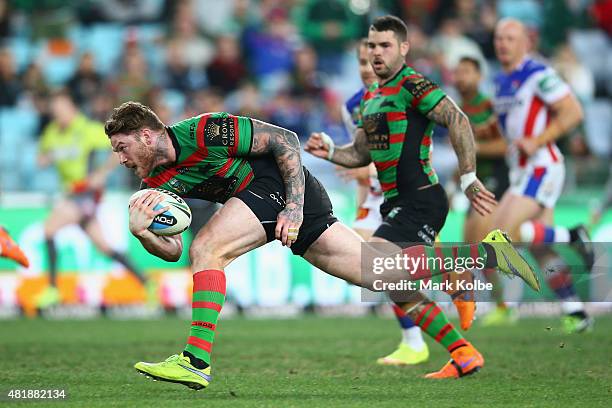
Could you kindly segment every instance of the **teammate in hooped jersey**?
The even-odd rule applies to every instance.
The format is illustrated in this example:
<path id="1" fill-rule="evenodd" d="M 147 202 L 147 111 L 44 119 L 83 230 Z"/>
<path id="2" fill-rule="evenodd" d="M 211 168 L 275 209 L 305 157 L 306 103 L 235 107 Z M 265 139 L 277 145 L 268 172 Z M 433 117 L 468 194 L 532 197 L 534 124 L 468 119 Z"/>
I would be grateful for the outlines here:
<path id="1" fill-rule="evenodd" d="M 494 43 L 497 56 L 504 71 L 495 78 L 496 90 L 494 104 L 503 133 L 511 144 L 507 156 L 510 172 L 510 188 L 502 199 L 493 221 L 495 226 L 507 230 L 514 239 L 535 244 L 562 242 L 573 242 L 582 253 L 587 265 L 592 265 L 592 253 L 586 229 L 582 225 L 571 229 L 553 224 L 553 209 L 562 191 L 565 175 L 564 158 L 554 142 L 578 125 L 583 117 L 582 108 L 568 86 L 550 66 L 529 56 L 529 41 L 525 26 L 517 20 L 504 19 L 497 24 Z M 548 276 L 548 282 L 559 298 L 565 301 L 561 304 L 565 314 L 563 321 L 565 329 L 569 332 L 580 332 L 590 327 L 591 321 L 585 314 L 584 307 L 577 297 L 568 268 L 558 256 L 548 254 L 537 257 L 545 270 L 556 271 Z"/>
<path id="2" fill-rule="evenodd" d="M 449 210 L 447 197 L 431 165 L 432 133 L 436 123 L 447 127 L 459 161 L 463 189 L 476 211 L 482 214 L 490 213 L 496 202 L 493 195 L 476 177 L 474 138 L 467 118 L 450 98 L 435 84 L 404 63 L 410 46 L 407 40 L 407 27 L 398 17 L 384 15 L 373 22 L 368 33 L 368 58 L 380 82 L 373 84 L 360 101 L 360 116 L 352 144 L 338 147 L 318 134 L 312 134 L 304 148 L 312 154 L 346 167 L 362 167 L 372 162 L 376 166 L 384 197 L 384 201 L 380 208 L 384 220 L 369 241 L 384 243 L 405 247 L 421 242 L 432 246 L 444 224 Z M 428 374 L 428 378 L 456 378 L 467 372 L 477 372 L 484 364 L 484 359 L 472 345 L 465 341 L 457 348 L 445 342 L 445 333 L 458 333 L 450 323 L 442 333 L 433 331 L 418 315 L 418 311 L 431 301 L 422 295 L 409 307 L 410 315 L 419 326 L 451 353 L 452 359 L 438 372 Z M 453 293 L 455 305 L 459 312 L 462 326 L 469 329 L 474 317 L 474 302 L 460 293 Z M 462 361 L 467 362 L 464 371 L 456 368 Z"/>
<path id="3" fill-rule="evenodd" d="M 369 240 L 377 228 L 382 224 L 383 220 L 379 209 L 384 200 L 382 188 L 378 179 L 375 165 L 371 162 L 368 166 L 359 168 L 349 169 L 339 166 L 338 171 L 344 179 L 356 179 L 358 187 L 357 194 L 358 206 L 356 219 L 353 223 L 353 229 L 365 240 Z M 427 344 L 424 340 L 420 327 L 399 307 L 392 304 L 393 311 L 401 330 L 401 341 L 397 349 L 385 356 L 376 360 L 378 364 L 395 366 L 420 364 L 428 360 L 429 350 Z M 360 106 L 361 100 L 369 87 L 373 85 L 377 78 L 368 59 L 368 46 L 367 39 L 363 39 L 357 49 L 360 76 L 364 87 L 354 94 L 342 107 L 343 119 L 346 128 L 353 136 L 357 130 L 357 125 L 361 117 Z"/>

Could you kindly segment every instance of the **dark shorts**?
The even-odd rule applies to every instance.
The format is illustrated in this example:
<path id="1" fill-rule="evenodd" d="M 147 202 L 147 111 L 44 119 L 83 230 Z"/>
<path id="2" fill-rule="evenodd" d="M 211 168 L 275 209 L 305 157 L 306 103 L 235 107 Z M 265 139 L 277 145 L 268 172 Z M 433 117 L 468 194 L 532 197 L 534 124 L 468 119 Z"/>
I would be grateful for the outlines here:
<path id="1" fill-rule="evenodd" d="M 486 188 L 494 194 L 497 201 L 500 201 L 503 195 L 508 189 L 510 184 L 509 177 L 509 170 L 504 160 L 502 159 L 495 163 L 495 164 L 490 170 L 483 174 L 479 174 L 478 177 Z M 470 206 L 469 213 L 474 211 L 472 206 Z"/>
<path id="2" fill-rule="evenodd" d="M 275 162 L 268 159 L 250 160 L 254 171 L 254 177 L 247 188 L 235 195 L 249 207 L 260 221 L 265 230 L 268 242 L 275 240 L 275 230 L 278 213 L 285 207 L 285 194 L 284 183 L 279 173 Z M 333 213 L 332 205 L 326 191 L 320 182 L 304 167 L 305 183 L 304 208 L 304 216 L 297 240 L 292 244 L 290 248 L 294 254 L 302 256 L 327 228 L 337 221 Z"/>
<path id="3" fill-rule="evenodd" d="M 433 245 L 436 237 L 444 225 L 449 211 L 449 205 L 446 193 L 441 185 L 437 184 L 432 187 L 414 192 L 410 197 L 403 197 L 387 201 L 381 205 L 382 224 L 377 228 L 373 235 L 405 247 L 418 243 Z"/>

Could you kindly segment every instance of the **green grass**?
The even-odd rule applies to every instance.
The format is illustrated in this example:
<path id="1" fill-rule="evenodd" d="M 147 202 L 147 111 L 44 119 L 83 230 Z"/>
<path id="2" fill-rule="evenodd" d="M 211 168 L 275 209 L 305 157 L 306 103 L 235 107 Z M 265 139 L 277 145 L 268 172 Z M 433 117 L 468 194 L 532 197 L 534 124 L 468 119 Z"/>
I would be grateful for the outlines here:
<path id="1" fill-rule="evenodd" d="M 432 353 L 429 362 L 415 368 L 392 368 L 375 366 L 374 359 L 392 350 L 399 338 L 394 321 L 376 318 L 334 319 L 308 318 L 293 320 L 228 320 L 220 322 L 214 353 L 213 369 L 214 381 L 208 389 L 196 392 L 179 385 L 152 381 L 136 373 L 132 366 L 137 360 L 158 361 L 182 349 L 187 332 L 188 322 L 170 318 L 152 321 L 64 321 L 24 320 L 0 322 L 0 388 L 4 394 L 9 388 L 65 388 L 70 396 L 65 402 L 54 402 L 52 406 L 99 407 L 190 407 L 195 406 L 218 407 L 266 406 L 273 407 L 331 407 L 338 406 L 361 407 L 384 406 L 394 407 L 507 406 L 546 406 L 557 407 L 580 406 L 607 406 L 612 397 L 612 316 L 597 319 L 595 332 L 584 335 L 566 336 L 559 331 L 557 319 L 528 319 L 513 328 L 493 329 L 473 328 L 467 336 L 482 352 L 486 360 L 485 368 L 477 375 L 459 380 L 433 381 L 420 378 L 424 373 L 439 369 L 448 359 L 443 348 L 429 342 Z M 37 403 L 13 403 L 14 407 L 31 407 L 42 405 Z M 0 400 L 0 407 L 9 406 L 8 402 Z"/>

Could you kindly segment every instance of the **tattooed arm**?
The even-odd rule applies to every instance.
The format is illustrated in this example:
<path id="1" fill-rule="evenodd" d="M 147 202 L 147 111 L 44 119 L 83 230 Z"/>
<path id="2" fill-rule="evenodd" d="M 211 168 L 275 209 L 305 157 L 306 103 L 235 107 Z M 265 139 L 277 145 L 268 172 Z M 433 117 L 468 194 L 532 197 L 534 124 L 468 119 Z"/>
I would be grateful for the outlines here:
<path id="1" fill-rule="evenodd" d="M 452 145 L 458 158 L 460 174 L 467 175 L 476 171 L 476 153 L 474 138 L 468 118 L 458 107 L 450 97 L 446 96 L 425 116 L 431 120 L 448 129 Z M 495 205 L 496 203 L 494 195 L 486 189 L 484 185 L 473 174 L 471 175 L 475 180 L 465 189 L 465 193 L 472 203 L 474 209 L 482 215 L 492 212 L 490 205 Z"/>
<path id="2" fill-rule="evenodd" d="M 300 228 L 303 218 L 303 212 L 305 185 L 305 179 L 300 154 L 300 144 L 297 135 L 292 131 L 257 120 L 251 118 L 253 125 L 253 140 L 250 155 L 255 156 L 269 154 L 273 155 L 285 184 L 285 207 L 278 215 L 276 230 L 276 238 L 281 240 L 284 245 L 291 246 L 291 240 L 287 240 L 288 228 Z"/>
<path id="3" fill-rule="evenodd" d="M 476 171 L 476 152 L 474 138 L 471 126 L 467 117 L 454 102 L 450 97 L 446 96 L 427 114 L 427 117 L 438 124 L 447 128 L 452 145 L 458 158 L 460 174 L 464 174 Z"/>
<path id="4" fill-rule="evenodd" d="M 336 147 L 328 136 L 323 133 L 312 133 L 306 144 L 304 149 L 315 156 L 326 159 L 336 164 L 349 168 L 354 168 L 366 166 L 371 162 L 371 158 L 369 152 L 367 144 L 367 136 L 362 128 L 357 128 L 352 142 L 345 145 Z"/>

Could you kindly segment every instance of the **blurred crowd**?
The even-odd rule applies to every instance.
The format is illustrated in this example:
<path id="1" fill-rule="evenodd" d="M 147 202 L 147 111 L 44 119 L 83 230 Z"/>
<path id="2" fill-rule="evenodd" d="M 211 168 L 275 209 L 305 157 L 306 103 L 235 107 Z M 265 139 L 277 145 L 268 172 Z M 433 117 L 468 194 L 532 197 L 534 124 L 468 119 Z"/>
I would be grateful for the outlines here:
<path id="1" fill-rule="evenodd" d="M 411 48 L 408 63 L 444 87 L 453 96 L 453 68 L 462 56 L 473 56 L 485 63 L 488 79 L 483 88 L 491 94 L 491 76 L 498 70 L 492 44 L 494 24 L 500 17 L 516 17 L 528 24 L 537 53 L 548 59 L 573 88 L 585 107 L 587 119 L 574 138 L 567 138 L 563 148 L 575 156 L 608 156 L 612 137 L 612 69 L 612 0 L 152 0 L 0 0 L 0 188 L 4 190 L 53 189 L 52 185 L 35 166 L 36 141 L 50 118 L 47 95 L 55 88 L 68 87 L 81 110 L 90 117 L 104 122 L 111 109 L 125 100 L 136 100 L 151 106 L 165 123 L 210 111 L 225 111 L 262 119 L 293 130 L 303 139 L 312 131 L 325 131 L 342 144 L 350 139 L 342 124 L 340 104 L 360 87 L 354 46 L 359 38 L 367 35 L 368 23 L 375 16 L 391 13 L 400 16 L 409 24 Z M 120 187 L 125 180 L 115 181 Z M 444 143 L 441 131 L 438 138 Z"/>

